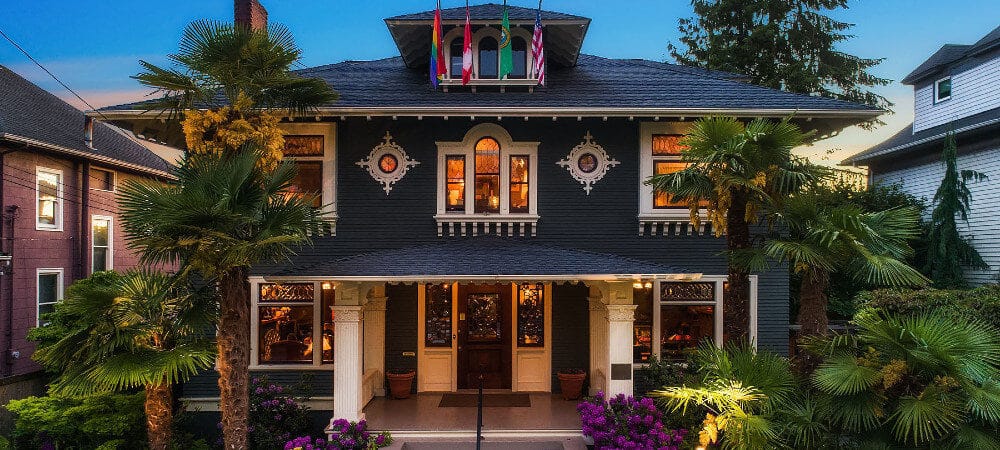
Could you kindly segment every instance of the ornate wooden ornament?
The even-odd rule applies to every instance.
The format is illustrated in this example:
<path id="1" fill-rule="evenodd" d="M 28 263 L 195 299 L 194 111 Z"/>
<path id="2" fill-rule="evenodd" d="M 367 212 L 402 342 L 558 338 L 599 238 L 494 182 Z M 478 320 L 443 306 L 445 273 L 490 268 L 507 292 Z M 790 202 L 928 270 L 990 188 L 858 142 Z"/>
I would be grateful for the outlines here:
<path id="1" fill-rule="evenodd" d="M 588 196 L 591 191 L 594 183 L 602 179 L 611 168 L 617 165 L 621 162 L 611 158 L 601 146 L 593 141 L 593 137 L 588 130 L 583 141 L 571 150 L 567 156 L 555 164 L 565 167 L 574 179 L 580 182 Z"/>
<path id="2" fill-rule="evenodd" d="M 358 166 L 367 170 L 374 180 L 382 184 L 387 196 L 392 189 L 393 184 L 404 177 L 410 167 L 421 164 L 417 161 L 410 159 L 403 148 L 393 141 L 391 134 L 387 131 L 383 141 L 370 152 L 366 159 L 356 162 Z"/>

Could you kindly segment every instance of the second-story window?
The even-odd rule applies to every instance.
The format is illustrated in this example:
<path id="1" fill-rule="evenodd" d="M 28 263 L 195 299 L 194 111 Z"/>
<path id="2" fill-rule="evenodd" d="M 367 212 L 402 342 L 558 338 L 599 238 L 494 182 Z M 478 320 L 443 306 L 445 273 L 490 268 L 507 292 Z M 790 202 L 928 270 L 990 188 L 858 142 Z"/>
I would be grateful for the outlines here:
<path id="1" fill-rule="evenodd" d="M 463 59 L 464 43 L 463 38 L 457 38 L 452 40 L 450 47 L 450 60 L 449 62 L 450 78 L 455 79 L 461 79 L 463 70 Z"/>
<path id="2" fill-rule="evenodd" d="M 659 175 L 672 173 L 682 170 L 686 167 L 686 163 L 681 162 L 681 153 L 684 147 L 679 143 L 684 135 L 676 134 L 652 134 L 651 151 L 651 155 L 653 166 L 653 173 L 648 175 Z M 668 194 L 661 192 L 655 192 L 653 198 L 653 208 L 657 209 L 676 208 L 686 208 L 686 203 L 674 201 Z"/>
<path id="3" fill-rule="evenodd" d="M 113 269 L 112 236 L 112 218 L 107 216 L 93 216 L 92 221 L 91 239 L 92 241 L 92 262 L 91 271 L 95 272 Z"/>
<path id="4" fill-rule="evenodd" d="M 62 229 L 63 213 L 63 197 L 62 172 L 57 170 L 36 168 L 36 230 L 51 230 L 58 231 Z"/>
<path id="5" fill-rule="evenodd" d="M 93 168 L 90 172 L 90 178 L 91 188 L 94 189 L 108 191 L 114 191 L 115 187 L 115 173 L 107 170 Z"/>
<path id="6" fill-rule="evenodd" d="M 523 79 L 527 78 L 527 58 L 528 54 L 527 49 L 527 42 L 522 37 L 513 37 L 511 41 L 512 55 L 512 69 L 509 78 L 514 79 Z"/>
<path id="7" fill-rule="evenodd" d="M 498 41 L 492 37 L 486 37 L 479 41 L 479 72 L 478 74 L 480 79 L 494 79 L 498 78 L 499 64 Z"/>
<path id="8" fill-rule="evenodd" d="M 305 195 L 312 196 L 312 206 L 318 208 L 322 205 L 323 163 L 325 144 L 323 135 L 287 135 L 285 140 L 284 158 L 296 166 L 297 172 L 291 184 L 287 190 L 288 195 Z"/>
<path id="9" fill-rule="evenodd" d="M 934 87 L 935 103 L 941 102 L 950 99 L 952 91 L 952 77 L 946 77 L 936 81 Z"/>
<path id="10" fill-rule="evenodd" d="M 500 207 L 500 144 L 491 137 L 484 137 L 475 144 L 475 213 L 499 213 Z"/>

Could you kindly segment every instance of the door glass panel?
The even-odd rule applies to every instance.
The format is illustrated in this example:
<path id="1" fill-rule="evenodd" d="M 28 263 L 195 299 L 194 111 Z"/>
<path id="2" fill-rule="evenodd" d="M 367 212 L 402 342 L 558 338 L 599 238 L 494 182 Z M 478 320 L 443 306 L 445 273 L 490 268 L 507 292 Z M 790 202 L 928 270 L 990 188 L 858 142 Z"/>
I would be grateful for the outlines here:
<path id="1" fill-rule="evenodd" d="M 496 342 L 501 342 L 501 326 L 499 306 L 499 294 L 495 293 L 487 293 L 485 294 L 469 294 L 468 299 L 467 323 L 468 329 L 468 341 L 477 343 Z"/>
<path id="2" fill-rule="evenodd" d="M 452 301 L 451 286 L 447 284 L 427 285 L 425 295 L 426 306 L 425 319 L 425 347 L 451 347 L 452 323 Z"/>
<path id="3" fill-rule="evenodd" d="M 539 284 L 526 284 L 521 286 L 518 304 L 518 317 L 517 321 L 518 337 L 518 347 L 540 347 L 544 345 L 544 313 L 543 286 Z"/>

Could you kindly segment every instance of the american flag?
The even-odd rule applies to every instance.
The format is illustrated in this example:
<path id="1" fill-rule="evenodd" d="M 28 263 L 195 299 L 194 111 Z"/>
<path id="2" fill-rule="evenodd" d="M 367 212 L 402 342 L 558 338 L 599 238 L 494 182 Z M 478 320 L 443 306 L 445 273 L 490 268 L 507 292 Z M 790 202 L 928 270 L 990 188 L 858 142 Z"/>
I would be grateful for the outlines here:
<path id="1" fill-rule="evenodd" d="M 534 62 L 533 73 L 538 80 L 539 84 L 545 86 L 545 63 L 543 41 L 543 33 L 540 12 L 541 2 L 539 2 L 539 8 L 536 13 L 536 19 L 532 41 L 532 57 Z"/>

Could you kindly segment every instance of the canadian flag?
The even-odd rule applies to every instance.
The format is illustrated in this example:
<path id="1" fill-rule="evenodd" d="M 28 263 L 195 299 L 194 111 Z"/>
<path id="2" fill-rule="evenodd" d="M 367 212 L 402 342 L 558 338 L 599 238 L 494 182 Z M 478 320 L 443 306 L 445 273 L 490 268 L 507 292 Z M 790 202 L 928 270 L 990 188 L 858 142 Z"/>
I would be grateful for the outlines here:
<path id="1" fill-rule="evenodd" d="M 465 85 L 469 83 L 472 75 L 473 61 L 472 46 L 471 25 L 469 8 L 467 3 L 467 12 L 466 23 L 464 29 L 463 60 L 462 77 L 462 84 Z"/>

